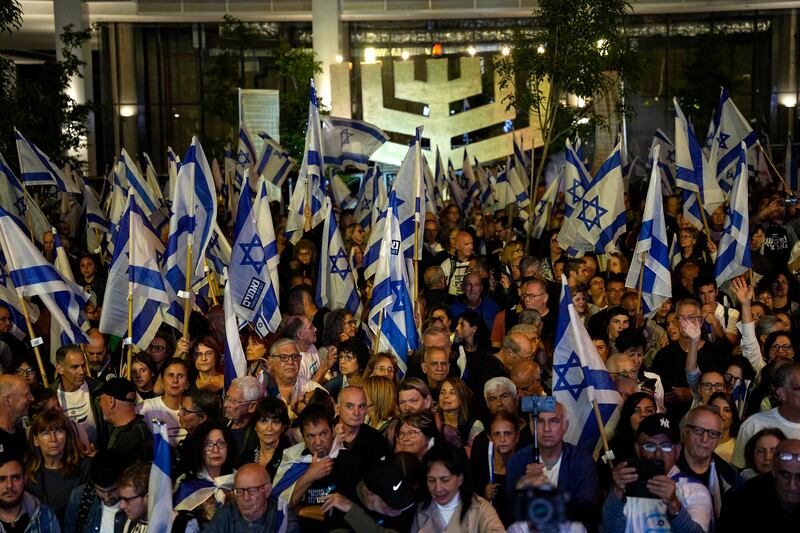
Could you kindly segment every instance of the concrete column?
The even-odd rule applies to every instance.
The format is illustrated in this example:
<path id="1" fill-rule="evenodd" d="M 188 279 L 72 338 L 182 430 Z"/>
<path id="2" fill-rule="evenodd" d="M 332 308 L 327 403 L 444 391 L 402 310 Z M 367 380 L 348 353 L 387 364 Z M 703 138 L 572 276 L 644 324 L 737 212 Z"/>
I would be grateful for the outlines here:
<path id="1" fill-rule="evenodd" d="M 339 0 L 312 0 L 312 30 L 313 50 L 315 54 L 315 60 L 322 62 L 322 71 L 314 77 L 318 96 L 325 106 L 331 107 L 331 65 L 336 64 L 336 55 L 344 55 L 341 45 L 341 35 L 339 15 Z"/>
<path id="2" fill-rule="evenodd" d="M 60 0 L 53 3 L 54 15 L 55 47 L 57 58 L 61 61 L 64 43 L 59 39 L 65 25 L 73 24 L 76 31 L 81 31 L 86 29 L 90 26 L 88 6 L 83 0 Z M 81 72 L 83 77 L 74 76 L 68 89 L 68 93 L 79 105 L 93 100 L 92 69 L 92 45 L 91 40 L 79 49 L 74 50 L 74 54 L 81 60 L 86 63 Z M 88 134 L 85 147 L 72 155 L 80 159 L 88 162 L 87 172 L 89 176 L 97 174 L 96 165 L 95 120 L 94 113 L 90 113 L 87 120 Z"/>
<path id="3" fill-rule="evenodd" d="M 118 135 L 117 144 L 117 152 L 124 147 L 129 154 L 138 154 L 138 126 L 140 109 L 136 84 L 135 45 L 133 26 L 127 23 L 115 23 L 114 42 L 115 46 L 111 56 L 115 68 L 112 69 L 115 118 Z"/>
<path id="4" fill-rule="evenodd" d="M 798 101 L 798 78 L 797 59 L 798 47 L 797 42 L 798 12 L 795 8 L 787 13 L 774 18 L 772 34 L 772 71 L 771 76 L 772 82 L 771 93 L 771 122 L 777 144 L 784 142 L 788 131 L 792 131 L 793 119 Z"/>

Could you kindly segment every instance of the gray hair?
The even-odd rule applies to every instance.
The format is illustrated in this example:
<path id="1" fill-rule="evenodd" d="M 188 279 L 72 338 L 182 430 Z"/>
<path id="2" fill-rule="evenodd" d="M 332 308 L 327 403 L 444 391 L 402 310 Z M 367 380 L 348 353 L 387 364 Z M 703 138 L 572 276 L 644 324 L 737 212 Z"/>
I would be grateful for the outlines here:
<path id="1" fill-rule="evenodd" d="M 800 363 L 793 361 L 791 361 L 780 366 L 775 372 L 775 383 L 776 387 L 784 388 L 788 388 L 792 386 L 791 379 L 795 372 L 800 372 Z"/>
<path id="2" fill-rule="evenodd" d="M 508 378 L 500 376 L 502 377 L 495 377 L 490 379 L 485 383 L 483 391 L 484 398 L 488 403 L 488 395 L 502 388 L 508 389 L 516 401 L 517 395 L 517 389 L 515 384 Z"/>
<path id="3" fill-rule="evenodd" d="M 526 272 L 532 269 L 533 273 L 529 275 L 536 275 L 540 269 L 541 263 L 539 259 L 532 256 L 526 255 L 521 258 L 519 265 L 519 270 L 522 276 L 525 277 L 525 272 Z"/>
<path id="4" fill-rule="evenodd" d="M 516 353 L 521 353 L 521 347 L 518 342 L 513 339 L 512 333 L 509 332 L 502 340 L 502 349 L 510 350 Z"/>
<path id="5" fill-rule="evenodd" d="M 539 314 L 539 313 L 534 310 L 526 310 L 522 312 L 533 311 L 534 314 L 527 315 L 530 321 L 526 322 L 521 322 L 512 327 L 508 332 L 511 333 L 519 332 L 525 335 L 534 334 L 539 335 L 543 327 L 543 323 Z"/>
<path id="6" fill-rule="evenodd" d="M 297 350 L 297 345 L 294 339 L 288 338 L 281 338 L 273 343 L 270 348 L 269 353 L 271 357 L 278 355 L 278 350 L 283 346 L 291 343 Z"/>
<path id="7" fill-rule="evenodd" d="M 763 336 L 767 336 L 774 331 L 778 331 L 774 328 L 777 326 L 782 327 L 782 323 L 778 317 L 774 315 L 765 315 L 757 321 L 755 326 L 756 334 L 759 339 Z"/>
<path id="8" fill-rule="evenodd" d="M 424 279 L 424 283 L 427 288 L 436 285 L 443 283 L 445 280 L 445 274 L 443 269 L 439 266 L 432 266 L 425 270 L 423 275 Z"/>
<path id="9" fill-rule="evenodd" d="M 232 380 L 231 387 L 235 385 L 242 391 L 243 401 L 253 401 L 260 400 L 265 394 L 263 389 L 257 378 L 250 376 L 243 376 Z"/>

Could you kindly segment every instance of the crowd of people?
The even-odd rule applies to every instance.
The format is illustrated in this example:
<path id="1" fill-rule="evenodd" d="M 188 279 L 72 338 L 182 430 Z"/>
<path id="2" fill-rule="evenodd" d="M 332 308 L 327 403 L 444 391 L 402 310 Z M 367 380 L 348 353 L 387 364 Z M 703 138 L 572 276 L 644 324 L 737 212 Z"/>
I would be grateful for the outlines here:
<path id="1" fill-rule="evenodd" d="M 10 307 L 0 305 L 0 532 L 147 532 L 149 483 L 153 451 L 153 418 L 166 423 L 171 453 L 175 532 L 315 531 L 484 532 L 519 531 L 790 531 L 800 523 L 800 363 L 796 362 L 800 263 L 800 211 L 782 204 L 780 193 L 753 193 L 750 235 L 753 273 L 718 286 L 712 272 L 724 217 L 711 216 L 708 234 L 684 222 L 678 197 L 665 198 L 666 224 L 677 249 L 672 259 L 673 294 L 650 319 L 641 315 L 637 289 L 625 286 L 629 259 L 638 234 L 644 198 L 630 192 L 627 231 L 614 255 L 569 257 L 557 242 L 559 215 L 539 242 L 528 243 L 508 211 L 465 213 L 452 203 L 424 220 L 423 256 L 412 300 L 422 346 L 412 354 L 377 352 L 366 319 L 373 285 L 360 268 L 367 236 L 348 209 L 339 212 L 339 225 L 358 283 L 366 314 L 317 306 L 315 299 L 321 226 L 293 245 L 282 236 L 285 220 L 277 209 L 272 213 L 279 238 L 282 326 L 264 338 L 248 326 L 240 331 L 248 372 L 224 387 L 225 331 L 222 304 L 192 313 L 188 338 L 163 325 L 146 349 L 132 357 L 129 380 L 123 341 L 96 329 L 104 298 L 105 268 L 101 257 L 80 251 L 68 224 L 57 224 L 77 281 L 93 294 L 89 344 L 59 346 L 52 361 L 39 366 L 28 341 L 12 336 Z M 616 429 L 607 436 L 615 458 L 608 463 L 564 440 L 572 421 L 561 403 L 534 418 L 521 408 L 525 398 L 553 393 L 553 356 L 562 274 L 567 278 L 574 306 L 623 399 Z M 54 343 L 44 307 L 36 328 L 47 343 Z M 548 502 L 554 512 L 543 518 L 530 502 Z M 43 255 L 53 259 L 53 235 L 45 235 Z"/>

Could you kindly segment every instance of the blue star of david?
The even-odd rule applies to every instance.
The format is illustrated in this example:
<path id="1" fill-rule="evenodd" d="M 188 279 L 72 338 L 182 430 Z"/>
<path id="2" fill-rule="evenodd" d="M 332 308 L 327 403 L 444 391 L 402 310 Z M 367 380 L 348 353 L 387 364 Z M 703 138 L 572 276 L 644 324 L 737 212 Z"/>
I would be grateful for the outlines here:
<path id="1" fill-rule="evenodd" d="M 583 190 L 580 181 L 576 179 L 574 180 L 572 186 L 566 191 L 571 194 L 572 198 L 572 203 L 577 204 L 581 199 L 583 195 Z"/>
<path id="2" fill-rule="evenodd" d="M 729 139 L 731 135 L 723 132 L 720 132 L 717 141 L 719 145 L 719 147 L 724 149 L 728 149 L 728 147 L 726 144 L 727 140 Z"/>
<path id="3" fill-rule="evenodd" d="M 396 281 L 391 281 L 391 289 L 394 296 L 394 303 L 392 308 L 392 312 L 398 312 L 403 311 L 406 309 L 404 301 L 402 297 L 402 292 L 404 285 L 402 280 Z"/>
<path id="4" fill-rule="evenodd" d="M 562 391 L 568 391 L 573 397 L 577 401 L 586 385 L 586 380 L 582 370 L 580 360 L 577 354 L 573 351 L 565 364 L 561 365 L 554 365 L 553 370 L 556 377 L 556 381 L 553 387 L 553 392 Z M 573 368 L 580 370 L 580 383 L 573 383 L 567 378 Z M 571 376 L 575 376 L 575 371 Z"/>
<path id="5" fill-rule="evenodd" d="M 259 275 L 265 264 L 264 259 L 263 245 L 258 235 L 254 233 L 252 240 L 248 243 L 243 243 L 239 245 L 242 249 L 244 253 L 241 263 L 242 266 L 252 266 Z M 251 255 L 253 250 L 259 250 L 261 253 L 261 259 L 255 258 Z"/>
<path id="6" fill-rule="evenodd" d="M 250 163 L 250 159 L 249 155 L 245 150 L 244 152 L 243 150 L 238 152 L 237 159 L 237 165 L 242 166 L 246 166 Z"/>
<path id="7" fill-rule="evenodd" d="M 158 265 L 162 265 L 164 261 L 165 255 L 165 254 L 156 250 L 156 260 Z"/>
<path id="8" fill-rule="evenodd" d="M 362 205 L 361 209 L 364 210 L 371 210 L 372 202 L 372 201 L 366 198 L 365 197 L 362 201 Z"/>
<path id="9" fill-rule="evenodd" d="M 599 205 L 599 195 L 596 196 L 590 201 L 583 200 L 582 208 L 577 218 L 585 223 L 587 230 L 591 231 L 594 226 L 601 227 L 601 218 L 609 211 Z M 587 208 L 593 208 L 595 213 L 594 218 L 587 218 Z"/>
<path id="10" fill-rule="evenodd" d="M 338 274 L 344 280 L 351 271 L 350 265 L 346 254 L 343 248 L 340 248 L 338 252 L 334 255 L 329 256 L 331 264 L 330 274 Z M 344 260 L 345 268 L 339 268 L 338 265 L 340 260 Z"/>
<path id="11" fill-rule="evenodd" d="M 348 128 L 344 128 L 340 133 L 341 143 L 343 145 L 348 144 L 350 143 L 350 139 L 354 134 L 350 132 Z"/>
<path id="12" fill-rule="evenodd" d="M 214 232 L 209 240 L 208 248 L 211 249 L 217 249 L 219 245 L 219 234 L 215 232 Z"/>
<path id="13" fill-rule="evenodd" d="M 536 211 L 536 214 L 541 216 L 544 212 L 546 208 L 547 204 L 547 202 L 543 200 L 539 200 L 539 205 Z"/>
<path id="14" fill-rule="evenodd" d="M 26 211 L 26 207 L 23 196 L 19 196 L 13 205 L 16 207 L 19 216 L 23 215 Z"/>
<path id="15" fill-rule="evenodd" d="M 674 164 L 675 162 L 675 150 L 669 150 L 667 153 L 667 158 L 669 162 Z"/>
<path id="16" fill-rule="evenodd" d="M 58 195 L 59 191 L 58 187 L 54 186 L 53 186 L 49 188 L 47 192 L 47 196 L 52 200 L 57 201 L 58 199 Z"/>
<path id="17" fill-rule="evenodd" d="M 0 285 L 5 286 L 7 283 L 7 276 L 5 273 L 4 269 L 0 268 Z"/>

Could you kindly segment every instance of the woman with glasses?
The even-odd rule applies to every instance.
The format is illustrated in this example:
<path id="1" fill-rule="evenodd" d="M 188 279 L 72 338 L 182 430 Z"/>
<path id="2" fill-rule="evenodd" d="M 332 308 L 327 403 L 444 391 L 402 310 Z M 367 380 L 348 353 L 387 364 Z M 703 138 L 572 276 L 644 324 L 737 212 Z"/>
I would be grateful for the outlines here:
<path id="1" fill-rule="evenodd" d="M 776 358 L 781 358 L 789 360 L 795 360 L 795 352 L 794 344 L 790 335 L 783 331 L 774 331 L 767 336 L 764 345 L 764 349 L 767 361 L 770 361 Z"/>
<path id="2" fill-rule="evenodd" d="M 395 452 L 407 452 L 415 455 L 418 459 L 422 460 L 426 452 L 433 447 L 440 435 L 433 417 L 431 416 L 430 412 L 421 412 L 419 413 L 405 415 L 399 419 L 395 435 Z"/>
<path id="3" fill-rule="evenodd" d="M 485 429 L 482 422 L 476 418 L 477 410 L 472 392 L 463 380 L 449 376 L 442 383 L 439 394 L 438 413 L 445 425 L 449 425 L 457 430 L 463 445 L 467 450 L 468 455 L 474 438 Z"/>
<path id="4" fill-rule="evenodd" d="M 32 357 L 25 355 L 18 361 L 14 369 L 14 374 L 20 377 L 26 381 L 31 385 L 35 383 L 42 383 L 39 373 L 36 361 Z"/>
<path id="5" fill-rule="evenodd" d="M 235 470 L 233 466 L 236 453 L 233 437 L 226 425 L 220 421 L 203 423 L 193 435 L 187 445 L 187 473 L 178 480 L 174 492 L 173 501 L 178 515 L 173 526 L 173 531 L 198 531 L 206 523 L 211 520 L 218 509 L 224 505 L 230 496 L 233 487 Z"/>
<path id="6" fill-rule="evenodd" d="M 794 291 L 790 290 L 791 284 L 790 280 L 791 276 L 784 272 L 780 272 L 775 275 L 770 282 L 770 286 L 772 294 L 772 308 L 773 314 L 780 312 L 784 312 L 788 314 L 794 313 L 800 306 L 797 302 L 792 299 L 791 294 L 797 294 L 796 287 Z"/>
<path id="7" fill-rule="evenodd" d="M 202 336 L 194 342 L 190 350 L 193 365 L 196 372 L 196 376 L 194 380 L 194 388 L 201 390 L 207 390 L 213 392 L 220 392 L 224 385 L 224 376 L 221 371 L 222 363 L 222 359 L 220 355 L 222 351 L 217 342 L 212 336 Z"/>
<path id="8" fill-rule="evenodd" d="M 171 334 L 166 331 L 162 330 L 157 332 L 146 349 L 146 353 L 151 356 L 159 371 L 167 359 L 175 353 L 175 344 Z"/>
<path id="9" fill-rule="evenodd" d="M 325 316 L 324 323 L 324 329 L 321 342 L 322 346 L 337 346 L 341 343 L 355 337 L 357 333 L 357 322 L 351 312 L 346 309 L 336 309 L 331 311 Z"/>
<path id="10" fill-rule="evenodd" d="M 707 405 L 718 411 L 722 420 L 722 433 L 717 446 L 714 451 L 719 456 L 729 463 L 731 463 L 740 424 L 739 414 L 734 401 L 730 395 L 724 392 L 714 392 L 708 400 Z"/>
<path id="11" fill-rule="evenodd" d="M 81 454 L 81 445 L 74 425 L 60 409 L 41 412 L 33 418 L 28 439 L 28 448 L 25 455 L 25 480 L 26 490 L 53 509 L 59 521 L 63 523 L 65 511 L 72 490 L 78 486 L 89 481 L 90 475 L 90 461 Z"/>
<path id="12" fill-rule="evenodd" d="M 137 390 L 137 402 L 157 396 L 154 390 L 154 387 L 158 374 L 155 363 L 146 351 L 135 355 L 132 360 L 131 367 L 131 376 L 134 384 Z"/>
<path id="13" fill-rule="evenodd" d="M 398 384 L 398 370 L 396 357 L 391 352 L 380 352 L 369 359 L 364 376 L 379 376 L 389 378 L 396 387 Z"/>
<path id="14" fill-rule="evenodd" d="M 273 479 L 281 462 L 283 450 L 291 445 L 286 435 L 290 425 L 288 409 L 285 403 L 279 399 L 272 396 L 268 396 L 260 400 L 253 415 L 250 420 L 251 431 L 258 436 L 258 446 L 245 457 L 243 453 L 240 457 L 239 463 L 257 463 L 265 467 L 271 478 Z"/>
<path id="15" fill-rule="evenodd" d="M 338 394 L 344 387 L 351 386 L 355 386 L 360 387 L 362 383 L 362 377 L 370 356 L 369 350 L 362 340 L 355 338 L 351 338 L 339 344 L 338 351 L 338 361 L 340 374 L 325 383 L 324 387 L 335 401 L 338 399 Z"/>
<path id="16" fill-rule="evenodd" d="M 516 415 L 503 409 L 493 414 L 490 420 L 488 437 L 491 443 L 491 455 L 481 454 L 477 458 L 474 453 L 470 458 L 470 465 L 474 480 L 476 493 L 480 495 L 493 504 L 499 516 L 505 525 L 510 525 L 513 521 L 511 498 L 505 491 L 506 465 L 516 450 L 520 437 L 520 420 Z"/>

